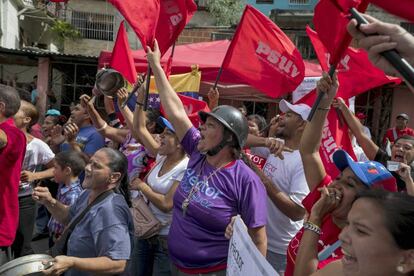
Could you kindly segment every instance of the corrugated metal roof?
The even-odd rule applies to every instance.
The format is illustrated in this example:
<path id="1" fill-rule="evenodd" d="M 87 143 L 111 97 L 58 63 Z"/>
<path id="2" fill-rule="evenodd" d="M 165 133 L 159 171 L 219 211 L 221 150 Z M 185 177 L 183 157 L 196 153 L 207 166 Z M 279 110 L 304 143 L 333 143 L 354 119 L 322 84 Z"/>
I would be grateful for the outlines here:
<path id="1" fill-rule="evenodd" d="M 40 49 L 33 48 L 17 49 L 12 49 L 1 47 L 0 48 L 0 53 L 6 53 L 20 55 L 28 55 L 40 57 L 52 57 L 50 58 L 57 57 L 68 58 L 68 59 L 72 58 L 81 59 L 93 59 L 97 61 L 98 57 L 99 56 L 90 56 L 78 54 L 70 54 L 58 53 Z"/>

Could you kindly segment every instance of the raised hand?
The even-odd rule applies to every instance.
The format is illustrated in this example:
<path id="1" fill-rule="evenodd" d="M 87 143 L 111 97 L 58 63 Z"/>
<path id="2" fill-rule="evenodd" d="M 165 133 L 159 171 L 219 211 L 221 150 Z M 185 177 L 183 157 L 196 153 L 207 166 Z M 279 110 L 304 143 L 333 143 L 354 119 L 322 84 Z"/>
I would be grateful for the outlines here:
<path id="1" fill-rule="evenodd" d="M 79 132 L 79 129 L 77 125 L 73 123 L 68 123 L 70 124 L 66 124 L 64 128 L 64 135 L 66 136 L 66 140 L 70 143 L 70 142 L 74 142 Z"/>

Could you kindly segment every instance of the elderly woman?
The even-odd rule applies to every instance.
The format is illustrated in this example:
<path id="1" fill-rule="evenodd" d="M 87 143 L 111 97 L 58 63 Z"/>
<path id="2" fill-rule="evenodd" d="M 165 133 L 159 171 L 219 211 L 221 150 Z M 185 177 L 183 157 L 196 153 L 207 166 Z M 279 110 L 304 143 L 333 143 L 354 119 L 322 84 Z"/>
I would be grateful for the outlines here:
<path id="1" fill-rule="evenodd" d="M 154 42 L 154 51 L 147 47 L 147 54 L 148 62 L 153 70 L 159 94 L 166 116 L 171 122 L 175 130 L 176 135 L 186 153 L 190 156 L 187 169 L 174 195 L 173 202 L 173 217 L 168 238 L 168 247 L 172 264 L 172 275 L 225 275 L 229 242 L 224 236 L 226 227 L 233 215 L 240 214 L 247 226 L 249 234 L 259 251 L 265 256 L 267 243 L 265 227 L 267 215 L 266 202 L 266 191 L 259 178 L 245 162 L 251 162 L 244 156 L 240 161 L 241 151 L 248 136 L 248 126 L 246 118 L 235 108 L 228 106 L 218 106 L 211 112 L 200 112 L 200 118 L 203 123 L 198 131 L 188 118 L 183 105 L 181 101 L 170 85 L 160 65 L 160 54 L 157 42 Z"/>
<path id="2" fill-rule="evenodd" d="M 75 227 L 67 242 L 67 254 L 55 257 L 53 266 L 43 272 L 47 275 L 61 275 L 64 271 L 66 275 L 76 275 L 117 274 L 123 272 L 130 257 L 133 231 L 133 222 L 128 206 L 130 204 L 128 188 L 127 161 L 124 155 L 118 151 L 108 148 L 104 148 L 97 151 L 91 158 L 85 169 L 85 178 L 83 184 L 84 190 L 75 203 L 70 207 L 64 205 L 54 199 L 45 187 L 37 187 L 32 195 L 34 199 L 45 205 L 55 219 L 62 223 L 67 224 L 75 219 L 90 204 L 99 197 L 99 201 L 90 208 L 83 218 Z"/>
<path id="3" fill-rule="evenodd" d="M 414 275 L 414 239 L 412 234 L 414 231 L 414 198 L 404 193 L 391 193 L 379 190 L 361 192 L 353 204 L 348 216 L 348 223 L 339 236 L 341 242 L 344 255 L 341 260 L 335 261 L 328 265 L 323 269 L 311 275 L 317 276 L 332 275 L 367 276 L 381 276 Z"/>

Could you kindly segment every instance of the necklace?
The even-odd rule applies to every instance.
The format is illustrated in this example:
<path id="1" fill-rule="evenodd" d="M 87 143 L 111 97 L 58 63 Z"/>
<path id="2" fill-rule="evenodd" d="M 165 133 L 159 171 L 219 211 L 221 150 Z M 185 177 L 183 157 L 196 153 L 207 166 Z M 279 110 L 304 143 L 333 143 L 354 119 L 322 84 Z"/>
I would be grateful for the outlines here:
<path id="1" fill-rule="evenodd" d="M 232 161 L 222 166 L 221 166 L 217 168 L 212 172 L 210 173 L 208 177 L 203 179 L 203 181 L 199 181 L 193 185 L 189 192 L 189 193 L 185 199 L 184 200 L 181 206 L 182 207 L 182 211 L 184 218 L 186 215 L 186 213 L 190 204 L 192 200 L 193 195 L 197 193 L 202 185 L 205 183 L 207 186 L 208 184 L 208 180 L 213 176 L 222 168 L 227 166 L 227 165 L 232 162 Z M 205 163 L 200 169 L 200 170 L 198 174 L 200 175 L 200 173 L 204 167 Z"/>

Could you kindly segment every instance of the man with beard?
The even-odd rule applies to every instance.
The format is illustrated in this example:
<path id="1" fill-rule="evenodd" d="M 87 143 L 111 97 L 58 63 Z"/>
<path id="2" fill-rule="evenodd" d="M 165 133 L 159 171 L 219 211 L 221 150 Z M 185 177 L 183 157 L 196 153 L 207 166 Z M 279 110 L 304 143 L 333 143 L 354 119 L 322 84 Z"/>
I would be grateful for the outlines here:
<path id="1" fill-rule="evenodd" d="M 310 107 L 304 104 L 299 104 L 293 105 L 284 100 L 279 103 L 279 109 L 285 114 L 277 121 L 275 126 L 277 139 L 271 138 L 269 139 L 274 142 L 272 148 L 271 152 L 276 152 L 276 154 L 269 153 L 267 160 L 263 168 L 263 173 L 272 181 L 263 181 L 266 187 L 268 198 L 267 204 L 268 212 L 268 223 L 266 228 L 268 239 L 267 259 L 270 263 L 280 275 L 284 274 L 287 259 L 286 256 L 287 246 L 298 230 L 302 227 L 305 210 L 301 202 L 309 192 L 303 169 L 302 161 L 298 150 L 302 134 L 306 124 L 306 120 L 310 111 Z M 249 136 L 248 141 L 248 146 L 263 146 L 263 141 L 267 138 L 261 138 Z M 266 147 L 273 143 L 267 140 Z M 293 151 L 286 151 L 286 147 Z M 283 148 L 285 152 L 281 155 Z"/>
<path id="2" fill-rule="evenodd" d="M 334 99 L 333 106 L 338 108 L 342 113 L 345 120 L 368 159 L 379 162 L 388 168 L 396 179 L 397 183 L 398 191 L 406 191 L 412 194 L 414 193 L 413 174 L 414 148 L 414 137 L 409 135 L 404 135 L 395 139 L 391 148 L 391 156 L 388 156 L 386 152 L 380 148 L 363 132 L 361 123 L 353 114 L 349 109 L 341 98 Z M 391 166 L 387 166 L 388 161 L 398 162 Z"/>

